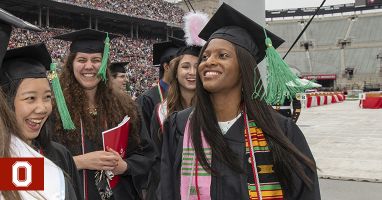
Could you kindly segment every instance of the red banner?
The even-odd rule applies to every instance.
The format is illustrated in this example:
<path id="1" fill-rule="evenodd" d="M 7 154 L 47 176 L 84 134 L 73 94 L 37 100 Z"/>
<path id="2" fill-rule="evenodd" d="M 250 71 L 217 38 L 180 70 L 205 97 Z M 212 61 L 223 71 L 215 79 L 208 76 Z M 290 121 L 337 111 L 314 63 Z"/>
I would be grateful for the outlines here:
<path id="1" fill-rule="evenodd" d="M 0 158 L 0 190 L 44 190 L 44 158 Z"/>

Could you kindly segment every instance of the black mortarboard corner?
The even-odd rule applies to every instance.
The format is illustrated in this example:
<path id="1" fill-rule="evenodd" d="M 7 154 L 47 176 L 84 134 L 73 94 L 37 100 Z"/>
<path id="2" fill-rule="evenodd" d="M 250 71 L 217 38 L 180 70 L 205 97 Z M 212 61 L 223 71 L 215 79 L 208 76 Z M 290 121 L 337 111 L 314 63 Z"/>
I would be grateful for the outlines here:
<path id="1" fill-rule="evenodd" d="M 267 77 L 267 93 L 260 92 L 263 90 L 259 80 L 255 82 L 255 90 L 252 96 L 254 98 L 265 99 L 267 103 L 273 105 L 284 102 L 285 98 L 291 98 L 306 88 L 297 82 L 297 76 L 291 72 L 290 68 L 282 59 L 275 49 L 281 45 L 284 41 L 281 38 L 270 32 L 238 11 L 228 5 L 223 3 L 204 28 L 199 35 L 202 39 L 209 40 L 216 38 L 223 39 L 242 47 L 252 54 L 259 64 L 267 55 L 267 63 L 266 63 L 268 72 Z M 293 82 L 298 87 L 290 87 L 285 83 Z"/>
<path id="2" fill-rule="evenodd" d="M 42 31 L 38 27 L 31 24 L 11 14 L 0 8 L 0 68 L 4 56 L 7 50 L 7 48 L 10 36 L 12 30 L 12 26 L 20 28 L 32 30 L 37 31 Z"/>
<path id="3" fill-rule="evenodd" d="M 103 53 L 101 66 L 99 70 L 98 75 L 100 75 L 105 82 L 106 80 L 106 75 L 107 61 L 109 56 L 110 46 L 110 40 L 117 37 L 116 35 L 105 32 L 92 29 L 84 29 L 64 34 L 53 37 L 54 39 L 58 39 L 66 41 L 71 41 L 70 50 L 71 53 L 75 53 L 79 52 L 84 53 Z"/>
<path id="4" fill-rule="evenodd" d="M 104 42 L 108 34 L 110 40 L 118 36 L 111 34 L 109 34 L 106 32 L 96 30 L 87 28 L 88 29 L 84 29 L 60 35 L 53 37 L 54 39 L 58 39 L 72 42 L 70 46 L 70 52 L 73 53 L 81 52 L 82 53 L 103 53 L 104 49 Z"/>
<path id="5" fill-rule="evenodd" d="M 202 47 L 198 46 L 183 46 L 185 47 L 181 47 L 178 51 L 177 54 L 178 56 L 183 55 L 192 55 L 198 57 Z"/>
<path id="6" fill-rule="evenodd" d="M 176 57 L 183 55 L 192 55 L 198 57 L 201 49 L 201 47 L 194 45 L 193 46 L 189 46 L 187 45 L 185 40 L 179 38 L 173 37 L 169 37 L 173 44 L 174 44 L 178 47 L 175 58 Z"/>
<path id="7" fill-rule="evenodd" d="M 130 62 L 113 62 L 115 63 L 111 63 L 110 67 L 110 71 L 113 73 L 126 73 L 126 70 L 125 66 Z"/>
<path id="8" fill-rule="evenodd" d="M 179 41 L 173 38 L 170 38 L 170 40 L 163 42 L 155 43 L 153 46 L 153 66 L 156 67 L 160 67 L 164 64 L 162 63 L 169 63 L 172 59 L 176 57 L 177 52 L 179 48 L 179 47 L 183 46 Z"/>
<path id="9" fill-rule="evenodd" d="M 39 44 L 8 50 L 5 55 L 0 72 L 0 82 L 2 86 L 16 80 L 27 78 L 47 78 L 47 71 L 49 71 L 49 68 L 52 61 L 49 53 L 44 44 L 42 43 Z"/>

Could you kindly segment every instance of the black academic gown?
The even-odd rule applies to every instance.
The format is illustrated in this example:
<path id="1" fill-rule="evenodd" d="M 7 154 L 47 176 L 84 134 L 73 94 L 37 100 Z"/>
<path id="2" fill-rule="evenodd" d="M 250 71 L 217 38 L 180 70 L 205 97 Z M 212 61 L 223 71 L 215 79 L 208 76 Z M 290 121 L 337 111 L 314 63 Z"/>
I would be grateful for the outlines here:
<path id="1" fill-rule="evenodd" d="M 51 145 L 45 151 L 41 152 L 42 154 L 53 162 L 58 166 L 64 171 L 65 180 L 67 184 L 66 192 L 68 193 L 65 195 L 71 197 L 67 199 L 75 199 L 79 200 L 84 198 L 83 197 L 82 186 L 80 177 L 74 161 L 72 155 L 67 148 L 60 144 L 55 142 L 51 142 Z"/>
<path id="2" fill-rule="evenodd" d="M 192 110 L 190 108 L 174 114 L 166 120 L 164 127 L 160 174 L 160 185 L 158 191 L 161 200 L 166 200 L 168 199 L 175 200 L 180 200 L 180 172 L 183 143 L 183 134 L 187 119 Z M 249 199 L 247 184 L 247 174 L 239 174 L 212 157 L 212 164 L 214 169 L 219 172 L 219 176 L 211 176 L 211 199 L 216 200 L 227 200 L 238 199 L 242 200 Z M 308 176 L 313 180 L 314 184 L 313 190 L 309 190 L 295 174 L 291 174 L 296 186 L 294 189 L 283 186 L 284 198 L 288 200 L 320 200 L 319 186 L 317 174 L 305 169 Z M 248 166 L 247 159 L 244 159 L 245 150 L 244 135 L 244 120 L 242 115 L 232 126 L 224 136 L 225 139 L 229 146 L 238 156 L 245 170 Z M 275 118 L 286 135 L 295 146 L 304 154 L 310 158 L 313 159 L 310 149 L 301 131 L 292 120 L 275 113 Z"/>
<path id="3" fill-rule="evenodd" d="M 67 177 L 65 177 L 65 200 L 80 200 L 84 198 L 82 197 L 78 198 L 77 194 L 75 193 L 77 192 L 75 188 L 74 187 L 71 182 L 73 182 Z"/>
<path id="4" fill-rule="evenodd" d="M 157 85 L 144 93 L 137 98 L 137 103 L 141 106 L 143 118 L 145 122 L 147 130 L 150 130 L 151 118 L 152 120 L 153 113 L 157 104 L 161 103 L 161 98 L 159 92 L 160 91 L 164 91 L 164 89 L 160 86 L 159 82 Z M 147 173 L 146 178 L 142 178 L 142 183 L 139 185 L 142 185 L 142 190 L 146 190 L 148 186 L 146 185 L 150 184 L 146 181 L 150 178 L 147 177 L 149 176 Z M 164 99 L 166 96 L 166 92 L 162 93 Z M 150 196 L 151 191 L 145 192 Z"/>
<path id="5" fill-rule="evenodd" d="M 152 167 L 149 174 L 146 199 L 149 200 L 156 200 L 158 195 L 156 192 L 159 184 L 160 178 L 160 162 L 162 146 L 162 135 L 161 126 L 159 120 L 157 116 L 157 112 L 158 106 L 161 104 L 157 104 L 154 109 L 151 122 L 150 129 L 151 138 L 154 143 L 154 146 L 157 152 L 157 156 L 155 162 Z"/>
<path id="6" fill-rule="evenodd" d="M 146 125 L 147 130 L 150 130 L 150 125 L 152 117 L 153 112 L 156 105 L 161 102 L 161 100 L 159 92 L 158 87 L 160 87 L 160 84 L 156 85 L 156 86 L 145 92 L 137 98 L 137 101 L 140 106 L 141 106 L 142 110 L 143 117 Z M 165 94 L 166 96 L 165 92 L 163 98 L 165 98 Z M 163 91 L 163 90 L 164 89 L 160 90 Z"/>
<path id="7" fill-rule="evenodd" d="M 127 171 L 123 174 L 122 173 L 120 181 L 117 185 L 113 190 L 113 200 L 136 200 L 141 199 L 140 190 L 148 172 L 155 160 L 156 152 L 151 141 L 147 130 L 145 124 L 143 120 L 141 120 L 140 141 L 141 142 L 139 146 L 135 146 L 129 141 L 127 152 L 126 159 L 124 159 L 127 163 L 128 167 Z M 79 170 L 80 176 L 82 181 L 84 177 L 83 178 L 84 173 L 87 183 L 87 190 L 88 200 L 101 200 L 101 198 L 96 187 L 95 182 L 95 170 Z M 85 137 L 85 153 L 101 150 L 101 149 L 96 148 L 95 144 L 89 138 Z"/>

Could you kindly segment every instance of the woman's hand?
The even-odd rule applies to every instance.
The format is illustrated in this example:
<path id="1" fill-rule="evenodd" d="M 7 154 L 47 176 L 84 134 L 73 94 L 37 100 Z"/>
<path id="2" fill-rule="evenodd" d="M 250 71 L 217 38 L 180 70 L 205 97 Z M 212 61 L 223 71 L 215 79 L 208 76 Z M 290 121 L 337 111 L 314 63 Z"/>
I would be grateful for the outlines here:
<path id="1" fill-rule="evenodd" d="M 114 155 L 118 157 L 118 159 L 117 166 L 112 170 L 110 171 L 112 171 L 114 175 L 119 175 L 125 173 L 125 171 L 126 171 L 128 167 L 126 162 L 122 159 L 122 155 L 119 154 L 119 153 L 108 147 L 107 146 L 107 151 L 114 154 Z"/>
<path id="2" fill-rule="evenodd" d="M 113 171 L 118 164 L 119 160 L 121 159 L 120 156 L 110 152 L 104 151 L 96 151 L 88 153 L 81 155 L 75 156 L 73 157 L 78 170 L 84 169 L 95 170 L 108 170 Z"/>

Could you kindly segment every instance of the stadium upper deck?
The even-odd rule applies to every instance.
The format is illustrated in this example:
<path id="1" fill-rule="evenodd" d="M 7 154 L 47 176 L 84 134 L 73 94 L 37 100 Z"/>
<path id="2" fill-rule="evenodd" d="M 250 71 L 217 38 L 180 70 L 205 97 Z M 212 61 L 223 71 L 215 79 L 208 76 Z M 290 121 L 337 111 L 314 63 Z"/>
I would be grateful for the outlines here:
<path id="1" fill-rule="evenodd" d="M 302 76 L 317 79 L 322 84 L 327 87 L 338 88 L 357 88 L 361 89 L 366 85 L 373 85 L 373 87 L 381 87 L 382 83 L 382 35 L 379 33 L 382 29 L 382 13 L 379 6 L 369 7 L 357 7 L 353 4 L 349 5 L 343 5 L 331 6 L 324 12 L 319 14 L 327 14 L 317 16 L 299 40 L 296 45 L 286 58 L 286 61 L 299 72 Z M 301 11 L 305 9 L 292 9 L 297 14 L 293 18 L 288 10 L 280 11 L 274 15 L 278 20 L 271 18 L 267 18 L 267 28 L 273 32 L 284 38 L 286 42 L 278 49 L 282 55 L 288 50 L 309 19 L 309 12 L 311 15 L 314 9 L 306 10 L 305 14 Z M 268 17 L 272 16 L 271 11 L 267 11 Z M 282 13 L 289 13 L 280 19 Z M 338 12 L 340 11 L 348 12 L 346 14 Z"/>

